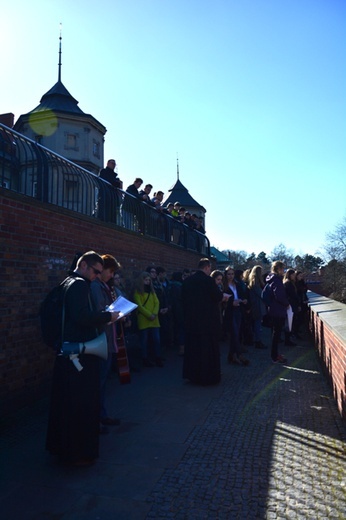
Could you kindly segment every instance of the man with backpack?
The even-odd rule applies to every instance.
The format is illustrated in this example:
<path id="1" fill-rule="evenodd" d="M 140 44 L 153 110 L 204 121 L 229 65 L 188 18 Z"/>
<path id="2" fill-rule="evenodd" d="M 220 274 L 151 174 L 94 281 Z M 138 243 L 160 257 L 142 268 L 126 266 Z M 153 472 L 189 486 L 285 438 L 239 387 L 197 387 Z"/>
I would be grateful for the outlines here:
<path id="1" fill-rule="evenodd" d="M 286 292 L 283 283 L 284 263 L 280 261 L 273 261 L 271 268 L 271 272 L 266 279 L 266 284 L 262 294 L 265 298 L 263 299 L 268 306 L 268 312 L 272 320 L 272 335 L 271 358 L 274 363 L 285 363 L 288 361 L 285 357 L 278 353 L 278 346 L 281 336 L 282 329 L 284 328 L 289 303 L 286 296 Z"/>
<path id="2" fill-rule="evenodd" d="M 73 362 L 58 349 L 54 367 L 51 399 L 46 446 L 48 451 L 59 458 L 61 462 L 79 466 L 91 464 L 98 457 L 99 441 L 100 395 L 100 358 L 95 355 L 81 353 L 79 357 L 83 369 L 78 370 Z M 114 312 L 98 311 L 94 309 L 91 296 L 90 287 L 91 282 L 103 271 L 103 258 L 92 250 L 80 256 L 76 268 L 66 281 L 67 285 L 64 301 L 65 312 L 63 342 L 88 342 L 98 336 L 98 327 L 115 321 L 120 313 Z"/>

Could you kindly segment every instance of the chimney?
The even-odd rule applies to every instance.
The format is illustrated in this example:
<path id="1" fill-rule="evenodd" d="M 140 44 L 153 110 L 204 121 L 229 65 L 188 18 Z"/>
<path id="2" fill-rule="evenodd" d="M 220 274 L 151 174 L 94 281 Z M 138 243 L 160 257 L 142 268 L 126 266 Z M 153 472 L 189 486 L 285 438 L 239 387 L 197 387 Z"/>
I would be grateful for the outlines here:
<path id="1" fill-rule="evenodd" d="M 13 128 L 14 122 L 14 114 L 12 113 L 8 113 L 4 114 L 0 114 L 0 123 L 10 128 Z"/>

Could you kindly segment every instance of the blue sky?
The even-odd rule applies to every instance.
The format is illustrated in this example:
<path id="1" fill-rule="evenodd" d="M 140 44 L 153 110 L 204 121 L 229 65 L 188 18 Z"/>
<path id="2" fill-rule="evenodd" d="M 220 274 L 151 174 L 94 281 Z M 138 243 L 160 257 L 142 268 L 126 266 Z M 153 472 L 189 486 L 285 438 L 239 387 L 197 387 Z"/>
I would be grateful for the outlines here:
<path id="1" fill-rule="evenodd" d="M 333 230 L 346 214 L 346 3 L 340 0 L 121 0 L 92 2 L 88 0 L 19 1 L 2 5 L 0 23 L 1 62 L 0 113 L 13 112 L 16 118 L 38 106 L 41 96 L 58 81 L 59 24 L 62 23 L 62 81 L 85 113 L 90 113 L 106 126 L 105 159 L 115 156 L 125 188 L 138 175 L 166 193 L 176 180 L 176 161 L 178 153 L 181 181 L 197 201 L 207 209 L 206 226 L 211 245 L 223 249 L 243 250 L 249 253 L 271 252 L 280 242 L 297 254 L 317 254 L 325 242 L 326 233 Z"/>

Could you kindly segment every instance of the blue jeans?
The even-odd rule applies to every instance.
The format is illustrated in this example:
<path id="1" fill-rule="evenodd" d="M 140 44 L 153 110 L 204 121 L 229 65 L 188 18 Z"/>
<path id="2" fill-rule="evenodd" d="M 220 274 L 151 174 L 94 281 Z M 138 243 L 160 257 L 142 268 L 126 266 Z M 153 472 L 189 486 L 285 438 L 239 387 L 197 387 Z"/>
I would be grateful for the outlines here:
<path id="1" fill-rule="evenodd" d="M 145 360 L 148 356 L 148 335 L 150 334 L 152 339 L 156 358 L 159 358 L 161 354 L 160 333 L 160 327 L 150 327 L 152 328 L 147 328 L 139 331 L 139 335 L 142 352 L 142 356 Z"/>
<path id="2" fill-rule="evenodd" d="M 272 337 L 271 356 L 274 361 L 277 359 L 278 353 L 278 345 L 280 340 L 282 328 L 283 330 L 285 323 L 285 317 L 274 317 L 272 318 L 273 324 L 272 333 Z"/>
<path id="3" fill-rule="evenodd" d="M 256 342 L 260 342 L 261 340 L 261 333 L 262 329 L 261 324 L 262 320 L 260 319 L 262 318 L 253 320 L 253 325 L 254 341 Z"/>
<path id="4" fill-rule="evenodd" d="M 240 308 L 234 307 L 232 315 L 232 322 L 230 334 L 230 338 L 229 357 L 232 357 L 233 354 L 241 354 L 240 335 L 240 330 L 242 319 L 242 314 Z"/>

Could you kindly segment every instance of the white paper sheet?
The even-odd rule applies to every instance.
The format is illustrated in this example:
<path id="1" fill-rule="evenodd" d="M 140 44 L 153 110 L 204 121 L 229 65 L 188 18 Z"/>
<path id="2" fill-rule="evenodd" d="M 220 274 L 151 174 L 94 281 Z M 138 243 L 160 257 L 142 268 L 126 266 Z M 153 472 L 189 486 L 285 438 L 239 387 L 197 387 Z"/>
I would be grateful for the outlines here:
<path id="1" fill-rule="evenodd" d="M 287 309 L 287 314 L 288 326 L 290 332 L 292 330 L 293 314 L 292 308 L 289 304 L 289 307 Z"/>
<path id="2" fill-rule="evenodd" d="M 118 312 L 120 313 L 118 319 L 117 317 L 118 320 L 129 314 L 138 307 L 135 303 L 132 302 L 121 296 L 119 296 L 111 305 L 106 308 L 107 311 L 114 312 Z"/>

